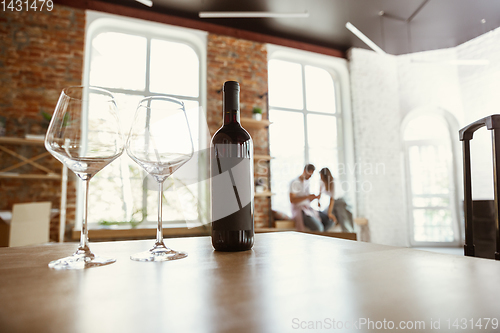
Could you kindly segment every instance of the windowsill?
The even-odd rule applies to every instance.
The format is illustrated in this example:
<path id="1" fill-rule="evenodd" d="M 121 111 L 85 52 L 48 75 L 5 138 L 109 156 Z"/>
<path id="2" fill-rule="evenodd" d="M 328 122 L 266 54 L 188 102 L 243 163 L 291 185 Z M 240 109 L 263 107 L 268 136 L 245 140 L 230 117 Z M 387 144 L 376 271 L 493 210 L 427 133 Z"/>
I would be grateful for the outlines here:
<path id="1" fill-rule="evenodd" d="M 148 224 L 131 228 L 129 225 L 125 226 L 106 226 L 90 225 L 88 233 L 90 241 L 103 241 L 133 239 L 154 239 L 156 236 L 157 227 L 151 224 Z M 201 236 L 205 236 L 209 235 L 209 226 L 203 226 L 191 228 L 187 228 L 184 223 L 179 223 L 175 224 L 163 224 L 163 235 L 165 238 L 174 237 Z M 72 240 L 79 240 L 81 231 L 73 228 L 72 233 Z"/>
<path id="2" fill-rule="evenodd" d="M 133 240 L 134 239 L 154 239 L 156 236 L 156 228 L 151 225 L 146 225 L 133 228 L 123 226 L 101 227 L 99 228 L 89 229 L 89 238 L 93 241 Z M 203 236 L 210 236 L 210 227 L 207 225 L 192 228 L 188 228 L 182 223 L 170 224 L 163 227 L 163 234 L 165 238 Z M 356 233 L 332 232 L 322 232 L 302 231 L 306 233 L 321 235 L 351 240 L 357 240 Z M 279 232 L 290 231 L 296 231 L 296 228 L 255 228 L 255 233 Z M 72 240 L 77 241 L 80 237 L 80 230 L 73 229 L 72 234 Z"/>

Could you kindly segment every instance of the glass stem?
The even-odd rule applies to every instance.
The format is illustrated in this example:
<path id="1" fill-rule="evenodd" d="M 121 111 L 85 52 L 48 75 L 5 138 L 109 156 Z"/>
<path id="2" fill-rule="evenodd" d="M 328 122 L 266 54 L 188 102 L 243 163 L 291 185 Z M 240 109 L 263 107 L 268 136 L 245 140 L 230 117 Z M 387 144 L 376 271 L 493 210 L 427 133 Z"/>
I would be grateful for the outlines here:
<path id="1" fill-rule="evenodd" d="M 81 232 L 80 241 L 80 245 L 78 251 L 79 252 L 84 251 L 82 252 L 89 253 L 90 251 L 88 245 L 88 229 L 87 218 L 88 206 L 89 184 L 89 179 L 85 180 L 82 180 L 84 185 L 85 190 L 83 206 L 83 216 Z"/>
<path id="2" fill-rule="evenodd" d="M 163 181 L 159 183 L 159 187 L 158 208 L 158 221 L 157 232 L 156 245 L 163 245 L 163 240 L 162 219 L 162 211 L 163 191 Z"/>

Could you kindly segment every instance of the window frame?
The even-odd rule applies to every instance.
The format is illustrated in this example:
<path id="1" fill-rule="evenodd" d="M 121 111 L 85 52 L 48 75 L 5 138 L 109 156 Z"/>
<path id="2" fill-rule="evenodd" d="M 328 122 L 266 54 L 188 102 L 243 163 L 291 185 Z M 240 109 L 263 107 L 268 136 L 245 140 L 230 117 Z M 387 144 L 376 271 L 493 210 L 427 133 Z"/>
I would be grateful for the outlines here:
<path id="1" fill-rule="evenodd" d="M 410 111 L 404 118 L 401 124 L 401 129 L 402 147 L 404 159 L 406 206 L 409 232 L 408 234 L 410 245 L 414 247 L 441 247 L 458 246 L 462 244 L 462 238 L 463 229 L 461 223 L 463 216 L 460 212 L 459 205 L 461 189 L 461 183 L 459 179 L 460 169 L 457 159 L 460 154 L 460 149 L 452 133 L 458 133 L 459 126 L 454 116 L 445 110 L 438 107 L 423 107 Z M 423 241 L 416 241 L 414 234 L 414 219 L 413 215 L 414 209 L 413 201 L 414 197 L 411 182 L 411 174 L 409 154 L 409 148 L 413 146 L 420 146 L 433 145 L 437 147 L 441 141 L 433 139 L 409 140 L 404 139 L 405 130 L 412 120 L 424 115 L 429 115 L 441 118 L 446 125 L 448 132 L 448 138 L 451 151 L 451 156 L 448 164 L 449 192 L 450 203 L 448 207 L 450 211 L 451 215 L 454 240 L 447 242 Z M 435 208 L 431 206 L 416 209 L 442 209 L 442 207 Z"/>
<path id="2" fill-rule="evenodd" d="M 305 150 L 304 155 L 305 164 L 309 163 L 309 155 L 307 123 L 307 115 L 312 115 L 331 116 L 336 117 L 337 125 L 337 160 L 339 164 L 348 165 L 355 165 L 352 114 L 351 108 L 350 81 L 349 77 L 348 64 L 346 59 L 275 45 L 267 44 L 268 60 L 268 65 L 271 60 L 281 60 L 301 64 L 302 80 L 303 102 L 302 109 L 292 109 L 273 106 L 269 104 L 269 112 L 274 109 L 281 111 L 302 113 L 304 121 Z M 307 101 L 305 83 L 305 66 L 311 66 L 320 68 L 326 70 L 331 76 L 334 84 L 335 94 L 335 113 L 331 114 L 329 113 L 307 110 Z M 351 208 L 353 215 L 357 216 L 356 194 L 350 185 L 351 191 L 344 192 L 344 197 Z M 350 184 L 355 184 L 355 174 L 344 173 L 339 175 L 340 181 Z"/>
<path id="3" fill-rule="evenodd" d="M 206 88 L 207 48 L 207 32 L 148 21 L 95 11 L 87 10 L 86 17 L 84 60 L 82 84 L 87 86 L 90 81 L 90 72 L 92 40 L 101 33 L 113 32 L 145 37 L 147 47 L 145 75 L 145 85 L 144 90 L 133 90 L 104 87 L 111 92 L 139 96 L 146 96 L 157 95 L 173 97 L 183 100 L 197 101 L 200 109 L 204 111 L 207 104 Z M 183 96 L 171 94 L 153 93 L 150 89 L 151 43 L 152 39 L 156 39 L 184 44 L 190 47 L 197 55 L 199 62 L 199 68 L 198 97 Z M 83 208 L 82 187 L 78 181 L 76 188 L 77 192 L 76 217 L 74 230 L 81 230 Z M 207 144 L 206 140 L 208 133 L 205 116 L 200 111 L 199 122 L 200 150 L 204 149 Z M 208 192 L 200 181 L 198 194 L 201 201 L 208 201 Z M 173 228 L 180 227 L 180 223 L 164 223 L 164 228 Z M 204 168 L 199 168 L 199 179 L 205 179 Z M 156 227 L 156 222 L 152 223 L 145 222 L 141 227 Z M 120 228 L 133 228 L 124 223 Z M 97 224 L 91 223 L 90 227 L 95 228 Z"/>

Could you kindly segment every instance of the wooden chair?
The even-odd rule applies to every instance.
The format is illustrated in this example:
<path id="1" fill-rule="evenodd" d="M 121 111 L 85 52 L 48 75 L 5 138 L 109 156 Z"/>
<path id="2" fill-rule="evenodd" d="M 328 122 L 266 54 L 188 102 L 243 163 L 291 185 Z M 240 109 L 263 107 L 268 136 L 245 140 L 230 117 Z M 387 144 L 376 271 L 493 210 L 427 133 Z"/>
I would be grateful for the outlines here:
<path id="1" fill-rule="evenodd" d="M 459 131 L 459 138 L 463 143 L 463 161 L 464 183 L 464 197 L 465 219 L 465 239 L 464 252 L 466 256 L 475 256 L 475 252 L 473 226 L 473 212 L 472 189 L 471 173 L 470 152 L 470 140 L 472 140 L 474 132 L 482 127 L 486 126 L 487 129 L 492 131 L 493 149 L 494 188 L 494 201 L 495 211 L 496 233 L 496 246 L 495 259 L 500 261 L 500 227 L 499 223 L 500 203 L 500 115 L 491 115 L 468 125 Z"/>

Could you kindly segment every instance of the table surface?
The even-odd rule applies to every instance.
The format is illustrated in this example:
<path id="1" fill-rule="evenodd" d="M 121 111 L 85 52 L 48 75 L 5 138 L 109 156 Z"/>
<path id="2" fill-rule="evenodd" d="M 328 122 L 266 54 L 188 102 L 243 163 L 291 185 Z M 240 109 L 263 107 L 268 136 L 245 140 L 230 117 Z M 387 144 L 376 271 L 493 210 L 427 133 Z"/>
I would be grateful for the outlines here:
<path id="1" fill-rule="evenodd" d="M 155 263 L 130 261 L 130 254 L 148 249 L 153 240 L 93 243 L 90 248 L 97 254 L 114 256 L 118 261 L 111 265 L 78 271 L 58 271 L 47 268 L 48 261 L 74 253 L 76 245 L 72 243 L 0 249 L 0 332 L 241 332 L 294 332 L 315 328 L 314 332 L 332 331 L 329 325 L 358 325 L 359 331 L 376 331 L 367 326 L 371 321 L 376 325 L 405 322 L 423 322 L 426 328 L 414 331 L 428 331 L 439 319 L 441 331 L 480 332 L 500 331 L 492 328 L 471 329 L 470 319 L 487 318 L 500 318 L 500 262 L 372 244 L 294 232 L 256 234 L 254 249 L 246 252 L 226 253 L 213 251 L 208 237 L 166 239 L 166 244 L 172 248 L 189 252 L 188 258 L 176 261 Z M 467 320 L 467 329 L 444 329 L 456 320 Z"/>

